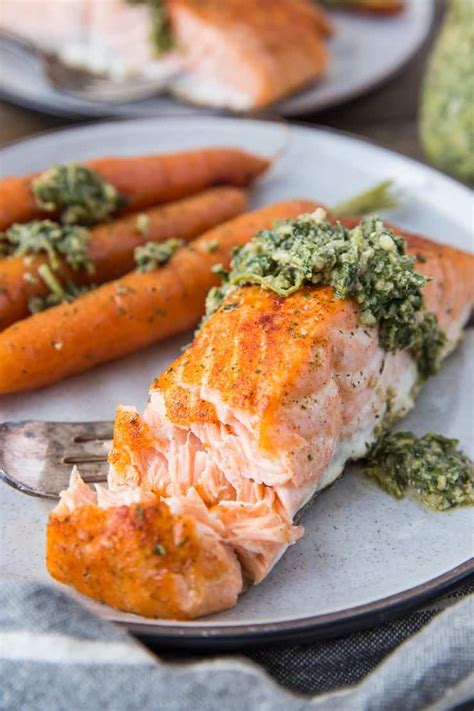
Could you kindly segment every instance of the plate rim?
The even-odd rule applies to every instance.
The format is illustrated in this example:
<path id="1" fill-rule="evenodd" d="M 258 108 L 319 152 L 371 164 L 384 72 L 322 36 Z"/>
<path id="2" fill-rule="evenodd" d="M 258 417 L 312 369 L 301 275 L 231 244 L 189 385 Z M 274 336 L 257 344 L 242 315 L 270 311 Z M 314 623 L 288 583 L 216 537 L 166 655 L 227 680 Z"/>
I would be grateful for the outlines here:
<path id="1" fill-rule="evenodd" d="M 284 126 L 290 131 L 294 128 L 328 134 L 345 138 L 357 143 L 365 144 L 391 156 L 400 159 L 422 170 L 435 176 L 435 180 L 440 180 L 463 193 L 465 198 L 471 199 L 472 192 L 469 186 L 453 176 L 442 172 L 434 166 L 388 147 L 367 136 L 360 135 L 347 130 L 303 119 L 289 121 L 278 115 L 254 115 L 188 114 L 177 114 L 164 114 L 157 117 L 103 117 L 88 121 L 79 120 L 67 126 L 46 128 L 25 136 L 11 139 L 0 145 L 0 161 L 4 152 L 21 147 L 26 144 L 51 137 L 57 134 L 64 134 L 78 132 L 87 132 L 97 127 L 102 128 L 131 124 L 185 121 L 198 121 L 241 122 Z M 0 180 L 12 173 L 2 174 L 0 162 Z"/>
<path id="2" fill-rule="evenodd" d="M 295 642 L 327 638 L 364 629 L 393 619 L 440 595 L 474 577 L 474 558 L 469 558 L 453 568 L 416 586 L 362 605 L 333 612 L 282 621 L 227 625 L 222 623 L 189 627 L 184 624 L 162 625 L 158 622 L 144 622 L 117 619 L 112 612 L 102 616 L 110 621 L 125 627 L 134 634 L 170 648 L 198 648 L 227 649 L 274 642 Z M 427 171 L 440 180 L 470 197 L 470 190 L 466 185 L 426 164 L 387 148 L 366 137 L 361 137 L 346 131 L 300 121 L 289 124 L 290 128 L 301 129 L 340 136 L 360 144 L 366 144 Z M 56 134 L 93 131 L 95 127 L 112 128 L 118 125 L 157 122 L 157 119 L 143 118 L 127 119 L 104 119 L 86 124 L 80 123 L 59 129 L 54 127 L 25 138 L 12 140 L 0 148 L 0 158 L 5 149 L 23 148 L 39 139 L 51 138 Z M 158 118 L 160 122 L 172 121 L 178 118 L 183 121 L 236 122 L 241 121 L 272 125 L 276 122 L 261 118 L 199 115 L 177 116 L 164 115 Z"/>
<path id="3" fill-rule="evenodd" d="M 362 81 L 345 91 L 338 91 L 335 95 L 320 99 L 315 103 L 309 102 L 305 105 L 301 105 L 299 97 L 309 90 L 310 86 L 266 108 L 269 112 L 285 117 L 305 116 L 314 112 L 320 112 L 340 106 L 381 87 L 400 73 L 426 41 L 433 25 L 435 14 L 434 3 L 426 2 L 418 32 L 411 45 L 388 70 L 378 72 L 372 78 Z M 108 112 L 106 104 L 101 111 L 100 103 L 88 107 L 86 101 L 84 106 L 79 105 L 77 109 L 59 106 L 54 102 L 54 95 L 48 100 L 26 96 L 4 87 L 0 84 L 0 98 L 20 107 L 37 111 L 46 115 L 66 118 L 87 120 L 102 119 L 142 119 L 160 116 L 152 110 L 141 115 L 127 114 L 127 109 Z M 181 105 L 192 115 L 205 115 L 209 113 L 225 116 L 230 111 L 211 107 L 203 107 L 179 101 L 175 96 L 170 98 L 176 102 L 176 113 Z M 175 112 L 169 112 L 167 116 L 173 116 Z M 291 106 L 296 101 L 296 107 Z"/>
<path id="4" fill-rule="evenodd" d="M 163 626 L 159 624 L 117 620 L 112 616 L 106 616 L 108 620 L 125 627 L 134 634 L 147 640 L 152 639 L 169 647 L 192 647 L 234 648 L 260 644 L 289 642 L 296 643 L 325 639 L 358 631 L 393 620 L 474 578 L 474 557 L 429 581 L 387 597 L 349 609 L 291 620 L 276 622 L 226 626 L 222 624 L 187 628 L 186 623 Z"/>

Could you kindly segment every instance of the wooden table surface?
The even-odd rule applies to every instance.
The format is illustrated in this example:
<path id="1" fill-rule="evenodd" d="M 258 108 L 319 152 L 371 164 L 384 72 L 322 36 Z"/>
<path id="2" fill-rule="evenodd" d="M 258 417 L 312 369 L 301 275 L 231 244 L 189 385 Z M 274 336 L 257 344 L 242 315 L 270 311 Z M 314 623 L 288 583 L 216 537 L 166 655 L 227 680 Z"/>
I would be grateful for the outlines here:
<path id="1" fill-rule="evenodd" d="M 300 117 L 306 123 L 325 125 L 353 133 L 369 139 L 374 142 L 416 159 L 423 160 L 423 154 L 418 140 L 416 120 L 419 92 L 426 59 L 440 24 L 445 0 L 436 0 L 436 10 L 434 22 L 429 37 L 417 54 L 396 76 L 378 88 L 351 102 L 332 109 Z M 5 102 L 0 102 L 0 144 L 30 136 L 48 129 L 63 127 L 78 122 L 62 118 L 48 116 L 11 105 Z"/>

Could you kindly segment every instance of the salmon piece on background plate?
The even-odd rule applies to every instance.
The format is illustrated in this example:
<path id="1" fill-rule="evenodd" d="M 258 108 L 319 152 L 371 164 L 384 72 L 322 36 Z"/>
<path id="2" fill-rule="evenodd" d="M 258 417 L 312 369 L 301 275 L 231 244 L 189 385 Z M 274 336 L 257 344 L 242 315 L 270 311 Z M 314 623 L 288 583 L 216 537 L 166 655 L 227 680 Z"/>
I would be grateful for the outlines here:
<path id="1" fill-rule="evenodd" d="M 168 7 L 178 49 L 183 53 L 186 71 L 173 83 L 173 91 L 186 99 L 196 103 L 242 110 L 266 106 L 306 86 L 323 75 L 328 66 L 329 54 L 324 39 L 331 34 L 331 27 L 323 11 L 314 3 L 304 0 L 230 0 L 169 0 Z"/>
<path id="2" fill-rule="evenodd" d="M 327 69 L 329 56 L 325 41 L 331 33 L 331 26 L 324 10 L 309 0 L 166 0 L 160 10 L 155 10 L 158 24 L 154 24 L 153 14 L 147 2 L 128 2 L 124 0 L 43 0 L 1 0 L 0 28 L 27 38 L 41 46 L 57 50 L 67 62 L 86 66 L 96 71 L 104 71 L 117 79 L 136 73 L 167 80 L 169 90 L 192 103 L 243 110 L 266 106 L 302 88 L 321 77 Z M 164 33 L 168 39 L 154 41 L 153 36 L 162 37 Z"/>

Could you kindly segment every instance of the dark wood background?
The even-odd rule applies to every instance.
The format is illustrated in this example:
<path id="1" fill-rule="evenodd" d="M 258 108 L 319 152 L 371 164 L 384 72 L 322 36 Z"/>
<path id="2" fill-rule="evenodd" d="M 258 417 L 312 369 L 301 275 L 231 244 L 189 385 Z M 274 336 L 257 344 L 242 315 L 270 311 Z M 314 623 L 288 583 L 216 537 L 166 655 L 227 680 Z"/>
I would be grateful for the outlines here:
<path id="1" fill-rule="evenodd" d="M 434 0 L 436 7 L 435 19 L 429 37 L 417 54 L 398 74 L 380 87 L 355 100 L 332 109 L 300 117 L 303 122 L 333 127 L 365 137 L 376 143 L 423 161 L 423 154 L 418 140 L 416 116 L 421 82 L 427 57 L 440 25 L 444 7 L 444 0 Z M 74 121 L 48 116 L 0 102 L 0 145 L 49 129 L 71 125 Z"/>

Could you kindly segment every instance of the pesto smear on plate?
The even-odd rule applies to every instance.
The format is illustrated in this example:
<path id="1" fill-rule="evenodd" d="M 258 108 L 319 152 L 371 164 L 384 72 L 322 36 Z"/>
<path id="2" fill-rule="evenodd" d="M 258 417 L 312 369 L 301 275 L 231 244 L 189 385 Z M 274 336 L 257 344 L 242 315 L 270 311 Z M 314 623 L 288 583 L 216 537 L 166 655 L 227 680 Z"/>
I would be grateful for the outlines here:
<path id="1" fill-rule="evenodd" d="M 351 230 L 338 223 L 331 225 L 323 209 L 319 208 L 314 213 L 302 215 L 294 220 L 279 221 L 271 230 L 262 230 L 247 244 L 234 250 L 230 271 L 226 273 L 219 264 L 214 270 L 222 276 L 222 284 L 209 292 L 206 305 L 206 318 L 216 311 L 227 297 L 241 285 L 256 284 L 272 291 L 282 297 L 288 297 L 306 284 L 331 286 L 337 299 L 353 298 L 360 307 L 360 323 L 367 326 L 378 326 L 380 346 L 389 351 L 410 349 L 416 359 L 421 380 L 437 371 L 441 354 L 446 342 L 446 337 L 439 327 L 435 316 L 426 310 L 421 290 L 428 280 L 414 270 L 416 258 L 406 254 L 405 240 L 388 229 L 378 217 L 367 218 Z"/>
<path id="2" fill-rule="evenodd" d="M 32 190 L 38 206 L 45 211 L 58 213 L 62 222 L 66 224 L 91 225 L 110 220 L 118 209 L 124 206 L 125 200 L 118 192 L 114 186 L 106 181 L 96 171 L 77 163 L 53 166 L 32 181 Z"/>
<path id="3" fill-rule="evenodd" d="M 438 511 L 443 511 L 454 507 L 474 504 L 474 465 L 458 448 L 459 441 L 430 433 L 420 438 L 408 432 L 385 433 L 372 448 L 365 462 L 365 470 L 368 476 L 372 478 L 385 490 L 393 496 L 399 499 L 411 492 L 427 506 Z"/>

